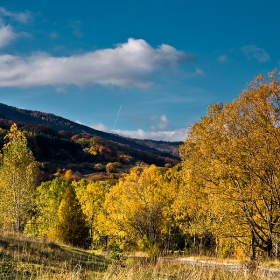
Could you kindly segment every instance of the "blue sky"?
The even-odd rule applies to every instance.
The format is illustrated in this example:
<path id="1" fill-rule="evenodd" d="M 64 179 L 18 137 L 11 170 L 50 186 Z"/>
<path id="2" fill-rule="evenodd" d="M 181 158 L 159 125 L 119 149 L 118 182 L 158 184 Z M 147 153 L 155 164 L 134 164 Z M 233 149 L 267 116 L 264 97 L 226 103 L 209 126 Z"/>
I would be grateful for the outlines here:
<path id="1" fill-rule="evenodd" d="M 112 132 L 135 138 L 145 138 L 172 141 L 184 140 L 189 126 L 206 114 L 207 106 L 212 103 L 221 102 L 231 102 L 258 73 L 266 74 L 276 68 L 280 68 L 280 0 L 261 1 L 257 0 L 176 0 L 143 0 L 139 1 L 125 0 L 119 1 L 105 0 L 85 1 L 23 0 L 5 1 L 0 0 L 0 102 L 16 107 L 52 113 L 103 131 Z"/>

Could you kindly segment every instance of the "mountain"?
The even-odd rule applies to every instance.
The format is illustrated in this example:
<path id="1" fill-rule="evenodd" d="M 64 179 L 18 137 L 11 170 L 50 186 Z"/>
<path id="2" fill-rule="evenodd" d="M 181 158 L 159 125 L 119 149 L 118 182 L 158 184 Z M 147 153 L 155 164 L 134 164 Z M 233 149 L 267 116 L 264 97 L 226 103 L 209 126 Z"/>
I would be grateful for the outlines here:
<path id="1" fill-rule="evenodd" d="M 69 120 L 62 117 L 57 116 L 53 114 L 30 110 L 27 110 L 10 106 L 0 103 L 0 121 L 11 124 L 14 122 L 22 126 L 27 125 L 41 125 L 48 126 L 58 132 L 77 134 L 86 134 L 92 136 L 96 136 L 114 143 L 120 147 L 128 149 L 135 152 L 140 151 L 158 157 L 168 158 L 172 160 L 179 161 L 178 147 L 183 143 L 181 142 L 171 142 L 148 140 L 132 139 L 127 137 L 123 137 L 115 134 L 103 132 Z"/>

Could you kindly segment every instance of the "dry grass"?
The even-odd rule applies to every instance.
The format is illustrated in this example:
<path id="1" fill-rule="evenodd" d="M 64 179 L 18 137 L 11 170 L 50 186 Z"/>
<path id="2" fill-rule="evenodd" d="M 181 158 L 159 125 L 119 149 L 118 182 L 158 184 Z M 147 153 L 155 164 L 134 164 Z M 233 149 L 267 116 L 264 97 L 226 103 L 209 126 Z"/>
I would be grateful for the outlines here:
<path id="1" fill-rule="evenodd" d="M 277 269 L 280 269 L 280 261 L 278 260 L 268 260 L 270 261 L 264 260 L 262 260 L 259 262 L 262 267 Z"/>
<path id="2" fill-rule="evenodd" d="M 48 280 L 87 280 L 91 279 L 102 280 L 169 280 L 181 279 L 184 280 L 188 279 L 195 280 L 224 280 L 228 279 L 239 280 L 249 280 L 280 279 L 280 274 L 276 274 L 269 276 L 266 271 L 259 270 L 251 271 L 243 267 L 234 271 L 230 271 L 226 266 L 213 267 L 205 265 L 194 265 L 183 262 L 160 259 L 155 263 L 148 263 L 145 258 L 138 257 L 125 259 L 121 262 L 117 261 L 110 261 L 101 256 L 98 256 L 86 251 L 58 244 L 47 240 L 35 238 L 13 233 L 0 232 L 0 280 L 29 280 L 33 279 Z"/>
<path id="3" fill-rule="evenodd" d="M 61 245 L 47 240 L 30 237 L 20 234 L 1 231 L 0 234 L 0 279 L 85 279 L 84 277 L 90 273 L 93 275 L 96 274 L 103 273 L 107 269 L 109 262 L 103 257 L 95 255 L 85 251 Z"/>
<path id="4" fill-rule="evenodd" d="M 276 279 L 280 279 L 280 276 L 273 275 L 269 276 L 266 272 L 258 271 L 260 270 L 251 271 L 242 267 L 234 271 L 228 270 L 226 266 L 222 267 L 216 267 L 192 265 L 180 262 L 169 262 L 161 260 L 154 264 L 149 264 L 137 263 L 129 264 L 124 267 L 113 265 L 109 266 L 107 270 L 101 279 L 104 280 L 165 280 L 184 280 L 188 279 L 195 280 L 224 280 L 228 279 L 239 280 L 255 280 Z"/>

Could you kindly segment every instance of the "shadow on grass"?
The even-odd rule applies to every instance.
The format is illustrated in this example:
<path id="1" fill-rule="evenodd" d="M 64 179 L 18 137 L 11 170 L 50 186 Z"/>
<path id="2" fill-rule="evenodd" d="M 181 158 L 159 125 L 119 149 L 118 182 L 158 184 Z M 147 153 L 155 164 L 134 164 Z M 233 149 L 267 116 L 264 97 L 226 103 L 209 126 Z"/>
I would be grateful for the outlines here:
<path id="1" fill-rule="evenodd" d="M 80 276 L 81 274 L 85 275 L 91 273 L 102 273 L 106 270 L 110 262 L 101 256 L 97 256 L 89 252 L 75 248 L 62 245 L 43 239 L 36 238 L 14 233 L 0 232 L 0 279 L 29 279 L 33 276 L 39 273 L 67 274 L 68 273 L 78 271 Z"/>

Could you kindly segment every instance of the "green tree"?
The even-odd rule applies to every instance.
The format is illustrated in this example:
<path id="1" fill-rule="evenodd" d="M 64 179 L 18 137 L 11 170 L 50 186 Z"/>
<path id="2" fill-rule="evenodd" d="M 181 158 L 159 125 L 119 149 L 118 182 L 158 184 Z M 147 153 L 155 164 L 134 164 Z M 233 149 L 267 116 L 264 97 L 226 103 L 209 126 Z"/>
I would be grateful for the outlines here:
<path id="1" fill-rule="evenodd" d="M 4 139 L 9 141 L 4 145 L 3 150 L 2 165 L 0 171 L 0 186 L 1 190 L 0 197 L 0 214 L 1 214 L 4 227 L 18 231 L 23 231 L 24 227 L 32 209 L 33 197 L 38 180 L 39 169 L 31 150 L 27 147 L 27 140 L 23 133 L 18 129 L 16 124 L 13 124 Z"/>
<path id="2" fill-rule="evenodd" d="M 35 200 L 36 208 L 36 216 L 34 216 L 32 220 L 29 221 L 28 226 L 25 230 L 30 234 L 36 234 L 34 235 L 53 237 L 55 229 L 55 225 L 58 219 L 57 215 L 60 204 L 66 190 L 70 183 L 69 181 L 63 178 L 56 178 L 51 181 L 43 182 L 36 190 Z"/>
<path id="3" fill-rule="evenodd" d="M 86 222 L 86 217 L 83 212 L 80 204 L 78 198 L 77 200 L 76 194 L 74 188 L 70 185 L 66 190 L 58 210 L 58 221 L 56 227 L 56 235 L 58 239 L 67 244 L 72 244 L 70 245 L 86 248 L 89 246 L 90 242 L 89 228 Z"/>

